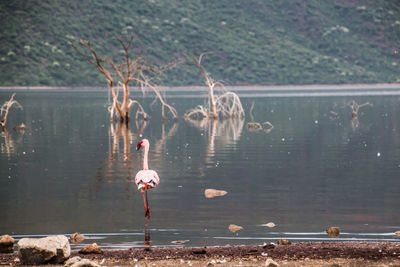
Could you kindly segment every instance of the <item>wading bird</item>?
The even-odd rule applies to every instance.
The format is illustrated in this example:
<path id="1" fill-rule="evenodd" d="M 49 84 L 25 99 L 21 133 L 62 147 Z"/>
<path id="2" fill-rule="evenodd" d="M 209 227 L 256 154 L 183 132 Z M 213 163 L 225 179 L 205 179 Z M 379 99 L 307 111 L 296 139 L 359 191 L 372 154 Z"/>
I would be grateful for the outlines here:
<path id="1" fill-rule="evenodd" d="M 138 172 L 135 177 L 135 182 L 138 188 L 138 190 L 142 190 L 144 204 L 145 214 L 145 218 L 150 218 L 150 208 L 148 204 L 147 190 L 156 187 L 159 183 L 159 178 L 157 173 L 153 170 L 149 170 L 148 165 L 148 154 L 150 145 L 148 139 L 142 139 L 137 145 L 137 151 L 142 147 L 144 148 L 143 165 L 143 169 Z"/>

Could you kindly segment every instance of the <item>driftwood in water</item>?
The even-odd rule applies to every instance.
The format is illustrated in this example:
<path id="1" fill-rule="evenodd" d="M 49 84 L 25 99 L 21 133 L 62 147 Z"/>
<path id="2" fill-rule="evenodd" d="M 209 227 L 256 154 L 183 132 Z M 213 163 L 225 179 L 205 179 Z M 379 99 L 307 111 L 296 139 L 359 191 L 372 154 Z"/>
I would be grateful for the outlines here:
<path id="1" fill-rule="evenodd" d="M 352 110 L 352 118 L 354 118 L 358 117 L 358 113 L 360 108 L 366 106 L 373 106 L 370 102 L 366 102 L 362 104 L 358 104 L 357 102 L 353 100 L 353 101 L 350 102 L 349 105 Z"/>
<path id="2" fill-rule="evenodd" d="M 252 112 L 254 107 L 254 102 L 253 102 L 250 108 L 250 110 L 249 112 L 251 121 L 247 123 L 246 128 L 251 132 L 263 131 L 268 134 L 269 133 L 271 132 L 274 127 L 274 125 L 268 121 L 262 122 L 263 123 L 256 122 L 254 121 L 254 117 Z"/>
<path id="3" fill-rule="evenodd" d="M 349 105 L 352 110 L 351 112 L 352 112 L 351 126 L 353 130 L 353 131 L 357 128 L 358 128 L 360 124 L 358 118 L 358 113 L 360 108 L 366 106 L 373 106 L 370 102 L 366 102 L 362 104 L 358 104 L 356 101 L 352 100 L 349 104 Z"/>

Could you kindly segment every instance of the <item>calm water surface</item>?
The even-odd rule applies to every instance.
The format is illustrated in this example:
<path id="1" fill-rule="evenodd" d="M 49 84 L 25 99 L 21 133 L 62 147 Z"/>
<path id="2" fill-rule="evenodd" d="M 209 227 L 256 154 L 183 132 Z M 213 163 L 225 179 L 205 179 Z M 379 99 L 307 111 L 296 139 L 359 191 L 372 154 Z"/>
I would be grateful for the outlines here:
<path id="1" fill-rule="evenodd" d="M 23 110 L 12 110 L 8 123 L 8 135 L 1 135 L 0 168 L 0 234 L 10 234 L 16 238 L 54 234 L 68 234 L 79 231 L 87 236 L 84 244 L 74 245 L 75 249 L 93 241 L 106 248 L 142 247 L 144 239 L 144 214 L 142 197 L 132 180 L 141 167 L 143 154 L 135 149 L 137 141 L 143 136 L 151 141 L 149 165 L 157 171 L 161 179 L 160 185 L 148 193 L 153 216 L 149 222 L 149 232 L 153 246 L 175 246 L 171 241 L 186 240 L 187 246 L 204 246 L 234 244 L 260 244 L 282 238 L 297 240 L 338 240 L 327 237 L 323 231 L 330 226 L 340 226 L 342 233 L 339 240 L 398 240 L 393 232 L 400 229 L 400 199 L 398 195 L 400 183 L 400 91 L 383 92 L 366 89 L 352 92 L 348 90 L 300 92 L 296 91 L 283 93 L 259 90 L 239 91 L 246 113 L 245 120 L 213 122 L 189 122 L 182 119 L 161 123 L 159 107 L 150 96 L 133 95 L 143 103 L 152 118 L 147 124 L 131 122 L 128 128 L 110 124 L 107 109 L 107 91 L 17 91 L 16 99 L 24 106 Z M 175 106 L 180 114 L 192 107 L 204 103 L 204 94 L 189 91 L 168 93 L 167 101 Z M 270 121 L 275 127 L 270 131 L 253 131 L 246 129 L 247 122 L 259 122 Z M 206 199 L 203 191 L 208 188 L 227 190 L 228 194 L 220 198 Z M 371 104 L 360 108 L 358 121 L 352 119 L 349 103 L 353 100 L 360 104 L 367 102 Z M 12 127 L 22 122 L 28 125 L 24 133 L 13 131 Z M 243 226 L 243 230 L 232 234 L 228 229 L 229 223 Z M 0 91 L 1 104 L 10 97 L 12 91 Z M 259 225 L 274 221 L 277 227 L 271 228 Z M 254 102 L 252 114 L 249 109 Z"/>

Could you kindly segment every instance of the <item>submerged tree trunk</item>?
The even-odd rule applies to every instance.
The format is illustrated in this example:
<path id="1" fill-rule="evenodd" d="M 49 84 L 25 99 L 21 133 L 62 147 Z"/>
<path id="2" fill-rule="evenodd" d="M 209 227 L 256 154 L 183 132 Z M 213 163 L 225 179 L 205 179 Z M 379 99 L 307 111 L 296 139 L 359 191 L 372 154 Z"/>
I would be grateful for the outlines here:
<path id="1" fill-rule="evenodd" d="M 18 108 L 22 109 L 23 107 L 15 100 L 14 99 L 14 95 L 15 97 L 16 93 L 13 93 L 8 101 L 7 101 L 1 106 L 0 111 L 0 115 L 4 115 L 0 122 L 0 125 L 2 129 L 2 131 L 6 131 L 6 126 L 7 120 L 9 113 L 10 108 L 14 105 Z"/>
<path id="2" fill-rule="evenodd" d="M 240 99 L 235 93 L 231 92 L 226 92 L 222 83 L 213 81 L 209 74 L 201 64 L 202 57 L 208 53 L 202 53 L 198 59 L 193 57 L 193 61 L 200 69 L 205 80 L 205 82 L 208 88 L 208 105 L 205 107 L 199 105 L 185 113 L 185 118 L 190 119 L 203 119 L 207 118 L 216 119 L 240 118 L 244 117 L 244 110 L 241 103 Z M 218 96 L 215 91 L 216 87 L 220 87 L 221 92 Z"/>

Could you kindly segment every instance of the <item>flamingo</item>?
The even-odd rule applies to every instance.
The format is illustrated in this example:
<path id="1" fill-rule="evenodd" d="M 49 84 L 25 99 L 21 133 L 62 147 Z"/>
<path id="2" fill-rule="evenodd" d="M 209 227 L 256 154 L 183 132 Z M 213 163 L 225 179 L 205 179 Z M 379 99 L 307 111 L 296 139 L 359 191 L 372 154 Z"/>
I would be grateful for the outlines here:
<path id="1" fill-rule="evenodd" d="M 143 163 L 143 169 L 138 172 L 135 177 L 135 182 L 139 191 L 141 189 L 143 197 L 145 214 L 145 219 L 150 218 L 150 208 L 148 204 L 147 191 L 149 189 L 155 188 L 159 183 L 159 178 L 157 172 L 153 170 L 149 170 L 148 163 L 148 154 L 150 145 L 148 139 L 142 139 L 137 145 L 137 151 L 142 147 L 144 148 Z"/>

